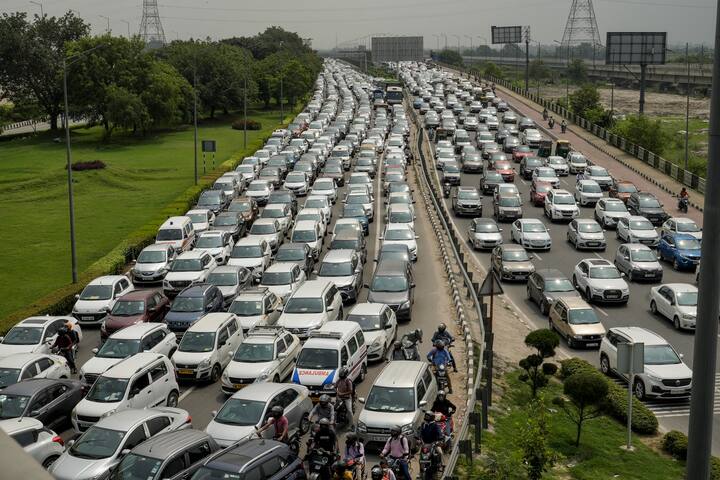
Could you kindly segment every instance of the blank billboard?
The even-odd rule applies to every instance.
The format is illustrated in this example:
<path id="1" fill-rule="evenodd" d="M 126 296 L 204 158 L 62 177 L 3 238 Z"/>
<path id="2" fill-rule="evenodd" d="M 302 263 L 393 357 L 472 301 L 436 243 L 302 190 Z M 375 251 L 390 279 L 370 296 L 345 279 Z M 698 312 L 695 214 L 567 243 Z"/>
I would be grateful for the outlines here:
<path id="1" fill-rule="evenodd" d="M 666 32 L 608 32 L 606 44 L 606 64 L 666 64 Z"/>
<path id="2" fill-rule="evenodd" d="M 522 43 L 522 26 L 509 26 L 501 27 L 491 26 L 491 34 L 492 44 L 505 44 Z"/>

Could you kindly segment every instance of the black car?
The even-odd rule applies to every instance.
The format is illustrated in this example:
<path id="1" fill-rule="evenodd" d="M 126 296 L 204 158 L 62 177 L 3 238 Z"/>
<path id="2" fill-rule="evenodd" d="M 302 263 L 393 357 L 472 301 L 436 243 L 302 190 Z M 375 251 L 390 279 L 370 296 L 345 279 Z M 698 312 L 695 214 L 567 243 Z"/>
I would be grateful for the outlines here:
<path id="1" fill-rule="evenodd" d="M 293 192 L 286 190 L 276 190 L 270 193 L 267 203 L 268 205 L 273 204 L 286 204 L 290 206 L 293 216 L 297 215 L 298 207 L 297 200 L 295 195 Z"/>
<path id="2" fill-rule="evenodd" d="M 244 235 L 246 231 L 246 226 L 241 213 L 237 212 L 222 212 L 216 215 L 212 230 L 227 232 L 232 236 L 232 238 L 236 241 Z"/>
<path id="3" fill-rule="evenodd" d="M 225 209 L 229 204 L 231 199 L 225 194 L 223 190 L 205 190 L 200 195 L 196 207 L 202 209 L 208 209 L 212 211 L 216 214 Z"/>
<path id="4" fill-rule="evenodd" d="M 341 231 L 336 234 L 334 239 L 331 242 L 329 246 L 329 250 L 344 249 L 349 249 L 358 253 L 363 263 L 365 263 L 367 256 L 367 246 L 364 235 L 353 231 Z"/>
<path id="5" fill-rule="evenodd" d="M 527 295 L 529 300 L 539 306 L 540 310 L 543 315 L 548 315 L 551 304 L 560 297 L 581 297 L 572 284 L 562 272 L 556 269 L 540 269 L 531 274 L 528 279 L 527 288 Z"/>
<path id="6" fill-rule="evenodd" d="M 486 171 L 480 180 L 479 187 L 483 194 L 491 194 L 494 190 L 496 185 L 500 184 L 504 184 L 505 182 L 501 174 L 495 171 Z"/>
<path id="7" fill-rule="evenodd" d="M 524 157 L 520 163 L 520 175 L 526 180 L 531 180 L 533 172 L 537 167 L 544 166 L 543 160 L 539 157 Z"/>
<path id="8" fill-rule="evenodd" d="M 209 313 L 222 311 L 224 304 L 224 298 L 222 293 L 216 285 L 202 284 L 191 286 L 180 292 L 173 302 L 170 310 L 164 320 L 170 330 L 174 332 L 178 338 L 181 338 L 185 331 L 202 317 Z"/>
<path id="9" fill-rule="evenodd" d="M 647 218 L 654 226 L 658 226 L 664 223 L 670 216 L 664 211 L 663 206 L 654 194 L 647 192 L 636 192 L 631 194 L 626 204 L 628 211 L 633 215 L 638 215 Z"/>
<path id="10" fill-rule="evenodd" d="M 313 270 L 315 262 L 313 256 L 311 247 L 305 243 L 285 243 L 279 247 L 275 255 L 275 262 L 293 262 L 298 264 L 308 277 Z"/>
<path id="11" fill-rule="evenodd" d="M 293 450 L 286 444 L 272 440 L 264 439 L 250 439 L 235 444 L 211 456 L 199 465 L 188 470 L 183 478 L 193 480 L 231 479 L 296 480 L 307 478 L 303 466 L 303 462 Z"/>
<path id="12" fill-rule="evenodd" d="M 413 278 L 412 269 L 407 263 L 397 260 L 383 260 L 377 265 L 370 284 L 365 286 L 369 289 L 367 301 L 371 303 L 384 303 L 391 307 L 395 312 L 398 320 L 411 320 L 415 283 Z"/>
<path id="13" fill-rule="evenodd" d="M 380 249 L 378 257 L 375 261 L 379 263 L 383 261 L 399 260 L 407 264 L 411 267 L 413 264 L 408 246 L 404 244 L 383 244 Z"/>
<path id="14" fill-rule="evenodd" d="M 55 379 L 33 378 L 9 386 L 0 393 L 0 420 L 24 417 L 31 417 L 40 421 L 48 428 L 55 430 L 59 427 L 66 425 L 69 421 L 72 410 L 83 398 L 82 382 L 65 379 Z"/>

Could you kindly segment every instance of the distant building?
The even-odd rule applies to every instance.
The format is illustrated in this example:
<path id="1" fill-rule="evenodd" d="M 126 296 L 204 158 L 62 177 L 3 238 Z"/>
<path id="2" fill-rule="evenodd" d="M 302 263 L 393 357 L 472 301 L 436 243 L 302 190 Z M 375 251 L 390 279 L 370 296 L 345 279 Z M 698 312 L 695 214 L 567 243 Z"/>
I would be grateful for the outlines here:
<path id="1" fill-rule="evenodd" d="M 423 61 L 423 36 L 403 36 L 401 37 L 372 37 L 372 63 L 378 63 L 400 61 Z"/>

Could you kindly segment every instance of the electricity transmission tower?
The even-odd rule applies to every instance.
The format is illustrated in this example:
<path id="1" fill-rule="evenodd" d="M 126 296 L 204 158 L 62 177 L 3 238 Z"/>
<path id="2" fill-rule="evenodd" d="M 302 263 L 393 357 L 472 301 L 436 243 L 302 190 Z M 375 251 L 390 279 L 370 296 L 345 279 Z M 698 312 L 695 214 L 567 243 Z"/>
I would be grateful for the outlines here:
<path id="1" fill-rule="evenodd" d="M 592 45 L 593 50 L 593 62 L 594 60 L 596 47 L 602 45 L 594 10 L 592 0 L 572 0 L 571 7 L 562 39 L 562 47 L 567 49 L 568 55 L 572 46 L 579 45 L 584 43 Z"/>
<path id="2" fill-rule="evenodd" d="M 143 10 L 140 31 L 140 36 L 149 48 L 157 48 L 162 46 L 166 43 L 164 31 L 161 22 L 158 9 L 158 4 L 157 0 L 143 0 Z"/>

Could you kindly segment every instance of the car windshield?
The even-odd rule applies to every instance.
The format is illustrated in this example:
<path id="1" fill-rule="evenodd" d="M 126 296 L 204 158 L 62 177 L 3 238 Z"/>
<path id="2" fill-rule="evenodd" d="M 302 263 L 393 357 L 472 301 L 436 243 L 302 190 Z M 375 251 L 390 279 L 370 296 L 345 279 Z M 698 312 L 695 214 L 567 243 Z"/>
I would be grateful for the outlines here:
<path id="1" fill-rule="evenodd" d="M 294 242 L 313 242 L 317 240 L 317 236 L 315 230 L 294 230 L 291 241 Z"/>
<path id="2" fill-rule="evenodd" d="M 592 176 L 606 177 L 609 176 L 609 175 L 606 169 L 601 167 L 590 167 L 588 170 L 589 174 Z"/>
<path id="3" fill-rule="evenodd" d="M 124 457 L 120 464 L 116 468 L 112 470 L 110 480 L 153 480 L 157 475 L 164 460 L 131 453 Z"/>
<path id="4" fill-rule="evenodd" d="M 202 264 L 200 258 L 191 258 L 189 259 L 175 259 L 170 266 L 170 270 L 174 272 L 202 271 Z"/>
<path id="5" fill-rule="evenodd" d="M 701 246 L 699 241 L 695 239 L 681 239 L 677 241 L 677 248 L 687 250 L 700 250 Z"/>
<path id="6" fill-rule="evenodd" d="M 355 204 L 355 205 L 362 204 L 371 203 L 369 198 L 365 195 L 349 195 L 346 200 L 346 203 L 350 205 Z"/>
<path id="7" fill-rule="evenodd" d="M 575 199 L 570 195 L 555 195 L 554 198 L 554 202 L 555 204 L 564 205 L 570 205 L 575 204 Z"/>
<path id="8" fill-rule="evenodd" d="M 231 258 L 257 258 L 263 256 L 263 251 L 260 245 L 247 245 L 243 246 L 235 246 L 231 254 Z"/>
<path id="9" fill-rule="evenodd" d="M 494 233 L 499 232 L 499 228 L 496 224 L 492 223 L 487 223 L 484 222 L 480 223 L 476 223 L 475 226 L 475 232 Z"/>
<path id="10" fill-rule="evenodd" d="M 126 432 L 109 429 L 95 426 L 91 426 L 86 432 L 81 435 L 69 449 L 69 454 L 77 458 L 90 459 L 101 459 L 111 457 L 117 450 L 125 436 Z"/>
<path id="11" fill-rule="evenodd" d="M 386 231 L 385 238 L 386 240 L 397 241 L 414 240 L 414 235 L 412 231 L 408 229 L 391 229 Z"/>
<path id="12" fill-rule="evenodd" d="M 257 191 L 261 192 L 265 191 L 269 188 L 268 187 L 266 183 L 254 183 L 254 182 L 249 185 L 247 190 L 250 191 Z"/>
<path id="13" fill-rule="evenodd" d="M 199 312 L 204 311 L 204 302 L 203 297 L 191 297 L 179 296 L 173 301 L 172 305 L 171 310 L 175 312 Z"/>
<path id="14" fill-rule="evenodd" d="M 137 259 L 137 263 L 145 263 L 149 264 L 156 263 L 164 263 L 166 260 L 166 251 L 152 251 L 142 250 Z"/>
<path id="15" fill-rule="evenodd" d="M 256 363 L 269 362 L 273 360 L 274 348 L 273 343 L 256 343 L 244 342 L 237 349 L 233 357 L 233 361 L 247 363 Z"/>
<path id="16" fill-rule="evenodd" d="M 503 207 L 519 207 L 521 203 L 521 202 L 520 198 L 516 196 L 511 196 L 513 197 L 501 197 L 498 202 L 499 205 Z"/>
<path id="17" fill-rule="evenodd" d="M 682 222 L 677 222 L 677 231 L 680 232 L 688 232 L 692 233 L 701 231 L 701 229 L 693 222 L 684 221 Z"/>
<path id="18" fill-rule="evenodd" d="M 244 300 L 235 300 L 229 308 L 229 312 L 239 316 L 247 317 L 248 316 L 256 316 L 262 314 L 262 302 L 258 301 Z"/>
<path id="19" fill-rule="evenodd" d="M 415 399 L 415 393 L 413 388 L 399 388 L 391 387 L 373 386 L 369 394 L 364 407 L 366 410 L 373 411 L 393 413 L 408 412 L 413 412 L 416 410 Z"/>
<path id="20" fill-rule="evenodd" d="M 558 279 L 546 280 L 544 288 L 546 292 L 569 292 L 574 291 L 573 285 L 567 279 L 561 278 L 563 279 Z"/>
<path id="21" fill-rule="evenodd" d="M 388 223 L 409 223 L 413 222 L 413 215 L 409 212 L 391 212 L 388 218 Z"/>
<path id="22" fill-rule="evenodd" d="M 601 187 L 598 184 L 594 183 L 588 183 L 583 185 L 583 192 L 586 193 L 601 193 L 602 191 Z"/>
<path id="23" fill-rule="evenodd" d="M 289 173 L 286 178 L 285 181 L 291 183 L 305 183 L 306 179 L 305 175 L 302 173 Z"/>
<path id="24" fill-rule="evenodd" d="M 524 222 L 522 225 L 522 231 L 525 232 L 546 232 L 547 230 L 543 223 L 528 222 Z"/>
<path id="25" fill-rule="evenodd" d="M 291 272 L 269 272 L 267 271 L 263 273 L 261 283 L 263 285 L 287 285 L 292 283 L 292 276 Z"/>
<path id="26" fill-rule="evenodd" d="M 506 250 L 502 252 L 502 260 L 506 262 L 516 262 L 529 261 L 530 259 L 526 251 L 522 250 Z"/>
<path id="27" fill-rule="evenodd" d="M 375 331 L 382 330 L 383 326 L 381 323 L 381 317 L 378 315 L 370 315 L 350 314 L 346 320 L 355 322 L 359 324 L 360 328 L 364 331 Z"/>
<path id="28" fill-rule="evenodd" d="M 379 275 L 375 275 L 370 286 L 370 290 L 374 292 L 400 292 L 407 291 L 408 289 L 407 279 L 403 276 L 399 275 L 387 276 Z"/>
<path id="29" fill-rule="evenodd" d="M 87 300 L 91 301 L 100 300 L 107 300 L 112 298 L 113 289 L 112 285 L 87 285 L 83 290 L 79 298 L 81 300 Z"/>
<path id="30" fill-rule="evenodd" d="M 322 199 L 311 199 L 306 201 L 304 207 L 307 208 L 326 208 L 327 204 L 326 200 Z"/>
<path id="31" fill-rule="evenodd" d="M 218 235 L 214 235 L 208 236 L 202 235 L 198 237 L 194 248 L 218 248 L 223 247 L 223 243 L 222 236 Z"/>
<path id="32" fill-rule="evenodd" d="M 261 235 L 273 234 L 276 233 L 275 225 L 270 224 L 266 224 L 254 223 L 250 230 L 250 234 Z"/>
<path id="33" fill-rule="evenodd" d="M 645 345 L 644 350 L 644 363 L 647 365 L 661 365 L 678 364 L 682 363 L 681 360 L 671 346 L 666 344 L 667 345 Z"/>
<path id="34" fill-rule="evenodd" d="M 105 403 L 111 403 L 120 402 L 124 397 L 128 385 L 129 379 L 115 378 L 100 376 L 95 382 L 87 394 L 86 399 L 94 402 Z"/>
<path id="35" fill-rule="evenodd" d="M 303 221 L 312 221 L 320 223 L 323 219 L 320 213 L 304 212 L 299 214 L 298 214 L 296 218 L 296 222 Z"/>
<path id="36" fill-rule="evenodd" d="M 327 370 L 336 369 L 338 366 L 338 351 L 333 349 L 311 348 L 303 348 L 300 352 L 296 364 L 296 368 L 320 370 Z"/>
<path id="37" fill-rule="evenodd" d="M 582 222 L 584 223 L 578 223 L 578 231 L 585 233 L 597 233 L 602 232 L 602 229 L 599 224 L 593 222 L 593 223 L 588 222 L 588 223 Z"/>
<path id="38" fill-rule="evenodd" d="M 168 228 L 164 229 L 159 229 L 156 239 L 158 241 L 169 241 L 182 240 L 183 236 L 182 230 L 178 228 Z"/>
<path id="39" fill-rule="evenodd" d="M 237 212 L 243 212 L 250 211 L 252 207 L 250 203 L 248 202 L 234 202 L 229 205 L 228 211 Z"/>
<path id="40" fill-rule="evenodd" d="M 568 323 L 574 325 L 591 324 L 595 324 L 599 323 L 595 312 L 591 307 L 586 309 L 573 309 L 569 310 L 568 319 Z"/>
<path id="41" fill-rule="evenodd" d="M 539 167 L 534 170 L 536 172 L 536 176 L 539 177 L 554 177 L 556 176 L 555 172 L 552 168 L 540 167 Z"/>
<path id="42" fill-rule="evenodd" d="M 542 160 L 535 158 L 527 158 L 525 162 L 526 168 L 529 167 L 537 167 L 541 165 L 542 165 Z"/>
<path id="43" fill-rule="evenodd" d="M 603 266 L 599 267 L 593 267 L 589 269 L 589 278 L 608 279 L 616 279 L 621 278 L 620 272 L 613 266 Z"/>
<path id="44" fill-rule="evenodd" d="M 21 370 L 18 368 L 0 368 L 0 388 L 4 388 L 18 382 L 18 380 Z"/>
<path id="45" fill-rule="evenodd" d="M 217 226 L 236 226 L 239 222 L 238 217 L 232 214 L 230 215 L 218 215 L 215 220 L 214 225 Z"/>
<path id="46" fill-rule="evenodd" d="M 277 262 L 296 261 L 304 261 L 306 257 L 306 253 L 304 249 L 294 248 L 280 248 L 276 254 L 275 259 Z"/>
<path id="47" fill-rule="evenodd" d="M 38 344 L 42 338 L 43 328 L 18 326 L 11 329 L 3 339 L 2 343 L 6 345 L 31 345 Z"/>
<path id="48" fill-rule="evenodd" d="M 318 180 L 313 185 L 313 189 L 322 190 L 333 190 L 334 188 L 334 182 L 330 181 L 326 181 Z"/>
<path id="49" fill-rule="evenodd" d="M 630 226 L 630 229 L 635 230 L 653 230 L 654 228 L 652 224 L 649 221 L 645 220 L 634 220 L 629 222 Z"/>
<path id="50" fill-rule="evenodd" d="M 353 270 L 351 262 L 344 262 L 340 263 L 334 262 L 323 262 L 320 267 L 318 275 L 322 277 L 331 276 L 349 276 L 353 274 Z"/>
<path id="51" fill-rule="evenodd" d="M 189 331 L 184 334 L 178 347 L 178 351 L 185 352 L 210 352 L 214 349 L 216 332 L 195 332 Z"/>
<path id="52" fill-rule="evenodd" d="M 95 357 L 106 358 L 123 359 L 140 352 L 141 351 L 139 339 L 122 339 L 110 337 L 105 342 L 100 348 Z"/>
<path id="53" fill-rule="evenodd" d="M 201 194 L 199 199 L 198 204 L 208 204 L 219 203 L 221 200 L 221 195 L 219 190 L 217 191 L 206 191 Z"/>
<path id="54" fill-rule="evenodd" d="M 345 240 L 337 239 L 332 241 L 329 247 L 330 250 L 345 249 L 355 250 L 359 250 L 359 240 Z"/>
<path id="55" fill-rule="evenodd" d="M 218 286 L 235 286 L 239 284 L 238 274 L 234 272 L 212 272 L 208 277 L 207 283 Z"/>
<path id="56" fill-rule="evenodd" d="M 562 166 L 566 164 L 565 160 L 561 157 L 559 158 L 549 158 L 548 160 L 548 164 Z"/>
<path id="57" fill-rule="evenodd" d="M 552 188 L 552 186 L 548 184 L 536 184 L 535 189 L 536 193 L 545 193 L 549 192 Z"/>
<path id="58" fill-rule="evenodd" d="M 343 217 L 350 218 L 365 217 L 366 215 L 363 207 L 358 205 L 346 205 L 343 210 Z"/>
<path id="59" fill-rule="evenodd" d="M 697 306 L 698 300 L 698 291 L 686 291 L 684 292 L 676 292 L 677 304 L 680 306 Z"/>
<path id="60" fill-rule="evenodd" d="M 30 396 L 16 395 L 0 394 L 0 418 L 16 418 L 23 415 L 30 399 Z"/>
<path id="61" fill-rule="evenodd" d="M 661 206 L 659 202 L 656 198 L 647 196 L 642 196 L 638 199 L 640 207 L 651 208 L 660 208 Z"/>
<path id="62" fill-rule="evenodd" d="M 314 298 L 292 297 L 288 301 L 284 309 L 284 313 L 300 314 L 321 313 L 323 312 L 323 302 L 322 298 Z"/>
<path id="63" fill-rule="evenodd" d="M 656 253 L 648 249 L 639 249 L 637 250 L 631 250 L 630 254 L 632 261 L 641 262 L 657 262 L 658 259 Z"/>
<path id="64" fill-rule="evenodd" d="M 627 212 L 627 209 L 625 205 L 622 201 L 612 202 L 609 201 L 605 203 L 605 211 L 620 212 Z"/>
<path id="65" fill-rule="evenodd" d="M 444 173 L 459 173 L 460 171 L 457 165 L 451 164 L 446 164 L 443 168 Z M 506 168 L 499 165 L 498 168 Z"/>
<path id="66" fill-rule="evenodd" d="M 635 185 L 631 184 L 619 184 L 617 187 L 617 191 L 621 193 L 634 193 L 638 191 L 637 187 Z"/>
<path id="67" fill-rule="evenodd" d="M 458 196 L 457 194 L 458 199 L 465 200 L 476 200 L 480 199 L 480 194 L 476 191 L 470 191 L 465 190 L 458 192 Z"/>
<path id="68" fill-rule="evenodd" d="M 253 426 L 258 424 L 262 418 L 266 403 L 262 401 L 246 399 L 230 398 L 225 403 L 213 420 L 218 423 L 231 425 L 244 426 Z M 223 479 L 228 477 L 222 476 Z"/>

